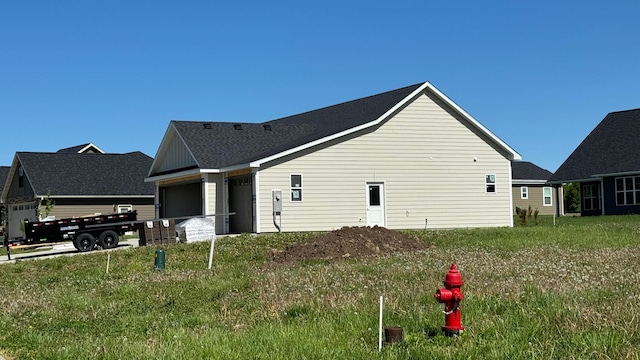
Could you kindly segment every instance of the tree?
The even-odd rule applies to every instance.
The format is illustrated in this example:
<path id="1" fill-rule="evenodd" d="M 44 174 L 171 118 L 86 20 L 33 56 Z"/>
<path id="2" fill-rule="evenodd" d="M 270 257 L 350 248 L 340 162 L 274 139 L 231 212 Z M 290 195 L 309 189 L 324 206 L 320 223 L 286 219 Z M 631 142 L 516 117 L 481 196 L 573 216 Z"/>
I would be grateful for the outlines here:
<path id="1" fill-rule="evenodd" d="M 565 208 L 565 212 L 570 213 L 580 213 L 580 183 L 570 183 L 563 185 L 564 198 Z"/>
<path id="2" fill-rule="evenodd" d="M 51 212 L 52 211 L 55 204 L 53 200 L 51 199 L 50 195 L 50 191 L 47 191 L 47 194 L 43 201 L 38 201 L 36 208 L 36 215 L 39 219 L 42 218 L 43 213 L 44 211 L 44 217 L 47 217 Z"/>

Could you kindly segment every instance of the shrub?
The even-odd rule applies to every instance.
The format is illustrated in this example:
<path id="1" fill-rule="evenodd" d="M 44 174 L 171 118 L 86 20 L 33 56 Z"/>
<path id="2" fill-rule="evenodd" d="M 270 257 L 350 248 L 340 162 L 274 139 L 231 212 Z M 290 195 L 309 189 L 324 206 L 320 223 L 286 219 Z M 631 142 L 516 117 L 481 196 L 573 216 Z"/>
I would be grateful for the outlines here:
<path id="1" fill-rule="evenodd" d="M 521 221 L 522 226 L 523 225 L 527 225 L 527 210 L 525 209 L 521 209 L 518 215 Z"/>

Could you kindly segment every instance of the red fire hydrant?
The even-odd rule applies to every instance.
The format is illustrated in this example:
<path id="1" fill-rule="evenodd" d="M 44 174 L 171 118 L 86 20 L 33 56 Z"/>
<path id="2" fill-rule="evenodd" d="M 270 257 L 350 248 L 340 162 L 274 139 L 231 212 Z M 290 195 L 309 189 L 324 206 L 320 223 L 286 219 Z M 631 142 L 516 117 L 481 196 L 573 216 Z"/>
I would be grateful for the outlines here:
<path id="1" fill-rule="evenodd" d="M 445 324 L 442 328 L 446 336 L 458 335 L 465 329 L 461 324 L 461 318 L 460 303 L 463 299 L 463 295 L 460 288 L 463 284 L 461 276 L 457 269 L 455 264 L 452 264 L 448 273 L 447 273 L 443 282 L 445 287 L 438 289 L 434 295 L 435 299 L 440 303 L 444 303 L 445 307 L 444 311 L 445 315 Z"/>

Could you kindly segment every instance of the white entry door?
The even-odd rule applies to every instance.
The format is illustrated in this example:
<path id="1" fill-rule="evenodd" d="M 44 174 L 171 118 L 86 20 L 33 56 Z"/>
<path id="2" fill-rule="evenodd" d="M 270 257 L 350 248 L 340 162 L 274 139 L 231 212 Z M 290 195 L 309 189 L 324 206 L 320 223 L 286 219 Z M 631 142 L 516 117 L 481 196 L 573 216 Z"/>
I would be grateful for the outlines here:
<path id="1" fill-rule="evenodd" d="M 383 183 L 375 182 L 367 183 L 366 201 L 367 205 L 366 212 L 367 222 L 367 226 L 385 226 L 384 199 L 384 188 Z"/>

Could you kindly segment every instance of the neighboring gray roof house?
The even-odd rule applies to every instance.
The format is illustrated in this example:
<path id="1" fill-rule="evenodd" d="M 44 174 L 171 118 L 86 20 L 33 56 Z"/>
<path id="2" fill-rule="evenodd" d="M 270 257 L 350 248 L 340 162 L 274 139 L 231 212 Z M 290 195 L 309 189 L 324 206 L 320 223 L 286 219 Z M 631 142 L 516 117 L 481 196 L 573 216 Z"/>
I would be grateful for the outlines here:
<path id="1" fill-rule="evenodd" d="M 95 145 L 91 143 L 85 143 L 87 144 L 83 144 L 71 147 L 58 150 L 57 153 L 105 153 L 104 151 Z"/>
<path id="2" fill-rule="evenodd" d="M 433 227 L 508 226 L 513 224 L 511 213 L 511 160 L 520 159 L 520 155 L 427 81 L 390 91 L 262 123 L 241 122 L 171 121 L 157 152 L 146 181 L 155 182 L 157 217 L 178 217 L 196 215 L 210 215 L 216 218 L 216 232 L 324 231 L 346 226 L 378 225 L 393 228 L 424 228 L 427 221 Z"/>
<path id="3" fill-rule="evenodd" d="M 0 166 L 0 194 L 2 194 L 3 188 L 10 171 L 10 167 L 8 166 Z M 3 200 L 0 197 L 0 230 L 2 229 L 4 225 L 5 215 L 5 209 Z"/>
<path id="4" fill-rule="evenodd" d="M 556 186 L 555 190 L 548 182 L 548 179 L 554 174 L 549 171 L 527 161 L 512 161 L 512 185 L 514 208 L 514 212 L 516 208 L 528 209 L 530 205 L 533 210 L 538 209 L 541 215 L 550 215 L 555 213 L 559 215 L 563 214 L 563 202 L 557 199 L 563 199 L 562 187 Z"/>
<path id="5" fill-rule="evenodd" d="M 80 216 L 97 213 L 110 213 L 134 209 L 148 218 L 153 218 L 153 206 L 154 190 L 153 185 L 143 182 L 153 159 L 140 152 L 134 152 L 122 154 L 104 153 L 95 146 L 79 146 L 52 153 L 44 152 L 17 152 L 5 182 L 1 198 L 7 207 L 9 232 L 11 237 L 19 236 L 18 230 L 20 221 L 25 218 L 36 219 L 36 207 L 47 199 L 53 200 L 54 208 L 50 215 L 60 218 Z"/>
<path id="6" fill-rule="evenodd" d="M 7 166 L 0 166 L 0 194 L 2 193 L 4 186 L 10 171 L 11 167 Z M 0 204 L 1 202 L 2 198 L 1 200 L 0 198 Z"/>
<path id="7" fill-rule="evenodd" d="M 21 152 L 16 152 L 16 159 L 22 167 L 25 175 L 32 188 L 34 197 L 46 196 L 49 192 L 52 197 L 69 196 L 130 196 L 153 195 L 153 187 L 143 181 L 152 162 L 152 158 L 140 152 L 134 152 L 123 154 L 96 154 Z"/>
<path id="8" fill-rule="evenodd" d="M 512 179 L 514 184 L 525 183 L 530 184 L 532 183 L 545 184 L 549 178 L 553 175 L 553 173 L 534 164 L 530 162 L 526 161 L 513 161 L 512 164 Z"/>
<path id="9" fill-rule="evenodd" d="M 636 155 L 640 141 L 640 109 L 634 109 L 609 113 L 587 136 L 561 165 L 548 181 L 552 183 L 558 184 L 567 183 L 580 183 L 581 201 L 581 215 L 604 215 L 640 213 L 640 157 Z"/>

